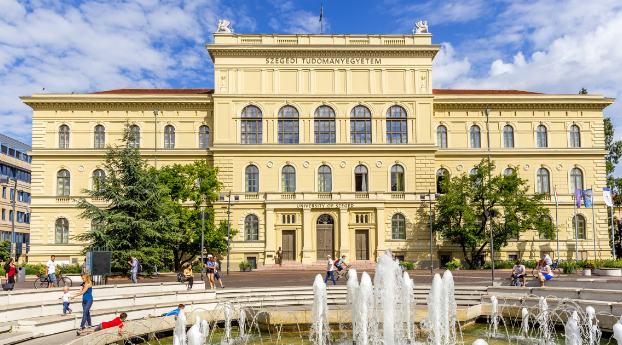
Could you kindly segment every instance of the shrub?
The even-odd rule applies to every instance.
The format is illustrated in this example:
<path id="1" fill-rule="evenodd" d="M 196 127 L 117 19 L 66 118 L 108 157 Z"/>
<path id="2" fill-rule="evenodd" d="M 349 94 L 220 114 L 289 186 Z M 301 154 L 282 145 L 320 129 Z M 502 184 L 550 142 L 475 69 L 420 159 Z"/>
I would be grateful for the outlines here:
<path id="1" fill-rule="evenodd" d="M 406 270 L 414 270 L 414 265 L 410 262 L 402 261 L 401 260 L 400 265 L 405 267 Z"/>
<path id="2" fill-rule="evenodd" d="M 445 268 L 449 270 L 454 270 L 461 269 L 462 267 L 462 265 L 459 260 L 449 261 L 445 266 Z"/>
<path id="3" fill-rule="evenodd" d="M 249 262 L 243 261 L 239 263 L 239 268 L 243 269 L 244 271 L 246 268 L 250 268 L 250 264 L 248 263 Z"/>
<path id="4" fill-rule="evenodd" d="M 567 260 L 569 261 L 565 261 L 559 264 L 559 268 L 561 268 L 564 272 L 566 274 L 571 274 L 576 273 L 577 267 L 578 269 L 578 263 L 573 260 Z"/>

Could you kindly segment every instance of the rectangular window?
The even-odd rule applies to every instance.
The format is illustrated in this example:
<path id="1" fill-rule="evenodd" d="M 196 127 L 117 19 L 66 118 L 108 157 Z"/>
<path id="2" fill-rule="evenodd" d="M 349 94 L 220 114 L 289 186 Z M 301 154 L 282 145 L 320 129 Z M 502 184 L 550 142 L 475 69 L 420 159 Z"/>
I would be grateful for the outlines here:
<path id="1" fill-rule="evenodd" d="M 2 209 L 2 219 L 3 221 L 6 220 L 6 210 L 4 209 Z"/>
<path id="2" fill-rule="evenodd" d="M 9 212 L 9 221 L 13 221 L 13 212 L 11 209 Z"/>
<path id="3" fill-rule="evenodd" d="M 15 190 L 11 189 L 10 190 L 10 200 L 14 200 L 15 198 Z"/>
<path id="4" fill-rule="evenodd" d="M 2 197 L 6 199 L 6 194 L 7 196 L 6 192 L 7 188 L 5 187 L 3 187 Z"/>

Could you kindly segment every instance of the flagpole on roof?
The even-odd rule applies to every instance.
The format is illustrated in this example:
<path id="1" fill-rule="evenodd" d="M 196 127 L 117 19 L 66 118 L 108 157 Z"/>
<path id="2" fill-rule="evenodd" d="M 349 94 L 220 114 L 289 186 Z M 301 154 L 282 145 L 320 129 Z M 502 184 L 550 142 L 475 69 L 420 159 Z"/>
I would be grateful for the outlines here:
<path id="1" fill-rule="evenodd" d="M 323 34 L 323 23 L 322 19 L 323 13 L 323 4 L 321 4 L 321 7 L 320 20 L 319 20 L 321 24 L 321 34 Z"/>

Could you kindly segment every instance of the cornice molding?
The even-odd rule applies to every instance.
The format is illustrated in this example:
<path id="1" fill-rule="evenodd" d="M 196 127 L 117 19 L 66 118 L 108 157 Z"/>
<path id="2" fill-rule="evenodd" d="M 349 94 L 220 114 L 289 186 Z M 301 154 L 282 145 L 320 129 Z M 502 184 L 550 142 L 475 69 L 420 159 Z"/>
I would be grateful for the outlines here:
<path id="1" fill-rule="evenodd" d="M 157 102 L 125 101 L 121 102 L 111 101 L 89 102 L 81 101 L 69 102 L 64 100 L 56 102 L 54 101 L 23 101 L 34 110 L 45 110 L 52 109 L 57 110 L 62 109 L 73 110 L 96 109 L 100 109 L 104 110 L 109 109 L 138 110 L 149 109 L 150 111 L 155 108 L 166 110 L 169 109 L 194 109 L 209 110 L 213 109 L 213 103 L 211 99 L 200 102 L 171 102 L 173 101 Z"/>
<path id="2" fill-rule="evenodd" d="M 359 57 L 363 56 L 386 57 L 425 57 L 434 58 L 438 52 L 438 49 L 399 50 L 387 49 L 367 49 L 363 50 L 339 49 L 318 49 L 304 50 L 278 49 L 269 49 L 263 48 L 255 49 L 233 48 L 216 48 L 209 46 L 209 52 L 212 57 L 249 56 L 282 56 L 305 57 L 314 57 L 321 56 L 322 58 L 339 57 Z"/>
<path id="3" fill-rule="evenodd" d="M 576 103 L 578 102 L 566 103 L 538 102 L 525 102 L 507 101 L 496 103 L 489 102 L 485 103 L 461 102 L 462 103 L 453 102 L 447 103 L 439 102 L 435 99 L 433 103 L 435 110 L 467 109 L 474 110 L 492 109 L 497 110 L 501 109 L 505 110 L 528 109 L 548 110 L 557 109 L 596 109 L 601 110 L 611 104 L 609 103 L 602 102 L 586 103 Z"/>

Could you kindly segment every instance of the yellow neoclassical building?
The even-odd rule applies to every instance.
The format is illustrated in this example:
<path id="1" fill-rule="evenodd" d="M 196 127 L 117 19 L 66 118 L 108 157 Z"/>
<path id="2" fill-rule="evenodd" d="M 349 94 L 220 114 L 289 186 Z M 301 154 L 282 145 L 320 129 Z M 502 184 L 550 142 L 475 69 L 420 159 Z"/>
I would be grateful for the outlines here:
<path id="1" fill-rule="evenodd" d="M 614 101 L 601 95 L 553 95 L 511 90 L 453 90 L 433 88 L 432 62 L 439 49 L 429 34 L 401 35 L 256 35 L 216 33 L 214 43 L 206 45 L 214 65 L 215 89 L 124 89 L 83 94 L 35 94 L 21 99 L 33 109 L 31 261 L 45 261 L 51 253 L 60 261 L 76 261 L 83 244 L 73 241 L 72 236 L 90 229 L 92 224 L 79 218 L 73 199 L 103 173 L 100 167 L 105 145 L 119 140 L 125 121 L 131 122 L 143 155 L 159 166 L 203 159 L 218 167 L 226 192 L 240 199 L 231 206 L 231 223 L 239 232 L 231 241 L 231 265 L 246 260 L 258 266 L 273 264 L 279 246 L 286 260 L 307 264 L 322 260 L 328 254 L 347 255 L 348 260 L 374 260 L 388 248 L 420 267 L 430 267 L 429 204 L 423 204 L 422 195 L 436 192 L 438 177 L 466 173 L 488 153 L 497 163 L 496 174 L 513 170 L 529 181 L 533 192 L 551 192 L 556 185 L 560 201 L 558 217 L 561 258 L 575 258 L 572 188 L 594 188 L 596 196 L 595 220 L 590 209 L 579 208 L 579 257 L 592 258 L 595 233 L 599 257 L 610 257 L 607 214 L 600 192 L 605 185 L 603 109 Z M 524 233 L 495 256 L 501 259 L 534 259 L 544 251 L 555 253 L 557 242 L 539 238 L 536 230 Z M 460 247 L 434 237 L 432 244 L 436 266 L 462 257 Z M 227 218 L 227 201 L 214 203 L 217 218 Z M 554 199 L 546 202 L 553 209 Z"/>

